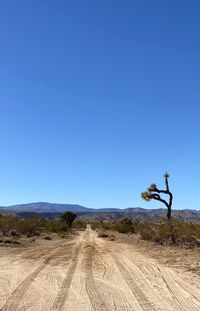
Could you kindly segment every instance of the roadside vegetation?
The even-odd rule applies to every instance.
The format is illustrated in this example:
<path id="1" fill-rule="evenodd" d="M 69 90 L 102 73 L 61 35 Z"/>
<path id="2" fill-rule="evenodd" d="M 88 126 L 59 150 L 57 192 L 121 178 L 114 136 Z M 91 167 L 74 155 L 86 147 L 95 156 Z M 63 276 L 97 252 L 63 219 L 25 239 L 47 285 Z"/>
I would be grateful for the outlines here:
<path id="1" fill-rule="evenodd" d="M 11 243 L 20 244 L 20 239 L 23 235 L 23 237 L 31 238 L 35 237 L 40 236 L 47 240 L 51 240 L 51 233 L 57 234 L 61 237 L 65 237 L 69 234 L 73 233 L 75 229 L 80 230 L 86 228 L 86 223 L 79 221 L 75 221 L 77 215 L 71 212 L 66 212 L 59 217 L 61 218 L 55 219 L 46 219 L 36 215 L 31 217 L 23 218 L 18 217 L 9 215 L 0 215 L 0 243 Z"/>
<path id="2" fill-rule="evenodd" d="M 182 221 L 171 218 L 170 223 L 167 219 L 162 219 L 159 221 L 132 221 L 129 219 L 124 219 L 120 221 L 107 222 L 97 221 L 91 223 L 91 227 L 99 232 L 99 237 L 104 237 L 112 235 L 113 231 L 115 231 L 124 234 L 134 234 L 138 235 L 140 239 L 150 241 L 157 244 L 164 245 L 174 245 L 187 247 L 189 248 L 200 247 L 200 223 L 195 223 Z"/>

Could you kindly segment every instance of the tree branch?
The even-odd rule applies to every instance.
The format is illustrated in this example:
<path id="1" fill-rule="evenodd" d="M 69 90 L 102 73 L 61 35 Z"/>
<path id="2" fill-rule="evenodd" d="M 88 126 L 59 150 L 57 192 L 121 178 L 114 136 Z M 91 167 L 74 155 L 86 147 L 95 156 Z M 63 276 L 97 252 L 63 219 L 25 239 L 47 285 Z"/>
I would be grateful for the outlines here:
<path id="1" fill-rule="evenodd" d="M 169 191 L 165 190 L 161 190 L 156 187 L 152 192 L 162 193 L 169 194 Z"/>
<path id="2" fill-rule="evenodd" d="M 166 200 L 162 199 L 159 194 L 151 194 L 152 198 L 153 199 L 157 200 L 163 203 L 167 206 L 168 209 L 169 205 Z"/>

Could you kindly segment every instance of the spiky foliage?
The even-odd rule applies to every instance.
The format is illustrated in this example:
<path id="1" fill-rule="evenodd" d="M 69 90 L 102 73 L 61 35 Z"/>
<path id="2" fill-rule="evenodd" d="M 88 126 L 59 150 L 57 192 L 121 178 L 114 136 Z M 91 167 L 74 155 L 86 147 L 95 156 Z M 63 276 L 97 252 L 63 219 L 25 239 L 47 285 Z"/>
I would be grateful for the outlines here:
<path id="1" fill-rule="evenodd" d="M 157 189 L 156 184 L 154 182 L 153 185 L 152 183 L 148 189 L 149 192 L 154 191 Z"/>
<path id="2" fill-rule="evenodd" d="M 143 193 L 142 191 L 141 196 L 144 200 L 149 201 L 151 200 L 151 196 L 150 192 L 146 191 L 144 192 Z"/>
<path id="3" fill-rule="evenodd" d="M 173 196 L 169 189 L 169 185 L 168 181 L 169 175 L 166 171 L 164 175 L 165 180 L 165 184 L 166 188 L 165 190 L 158 189 L 155 183 L 151 184 L 147 189 L 147 191 L 141 193 L 141 196 L 144 200 L 149 201 L 153 199 L 161 202 L 166 205 L 167 209 L 168 209 L 167 218 L 170 219 L 171 217 L 171 211 Z M 165 200 L 161 198 L 160 194 L 163 194 L 161 193 L 169 195 L 169 200 L 168 202 Z"/>

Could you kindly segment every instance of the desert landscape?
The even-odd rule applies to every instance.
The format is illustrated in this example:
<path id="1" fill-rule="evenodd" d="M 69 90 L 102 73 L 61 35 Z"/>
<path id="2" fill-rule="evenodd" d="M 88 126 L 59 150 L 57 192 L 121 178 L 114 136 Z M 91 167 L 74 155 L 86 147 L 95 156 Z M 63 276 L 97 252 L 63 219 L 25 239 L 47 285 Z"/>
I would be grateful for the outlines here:
<path id="1" fill-rule="evenodd" d="M 38 238 L 33 244 L 25 247 L 13 246 L 1 246 L 0 267 L 0 303 L 1 311 L 49 310 L 53 311 L 57 310 L 104 311 L 119 310 L 154 311 L 171 311 L 184 310 L 195 311 L 200 310 L 200 276 L 193 272 L 193 278 L 189 272 L 184 273 L 183 258 L 180 267 L 172 267 L 169 261 L 161 262 L 158 256 L 152 256 L 153 246 L 142 245 L 141 250 L 136 242 L 127 243 L 121 238 L 116 235 L 114 242 L 104 238 L 99 238 L 97 232 L 88 225 L 85 231 L 81 230 L 67 239 L 59 239 L 55 237 L 51 240 L 42 240 Z M 167 255 L 162 254 L 162 258 L 167 259 Z"/>
<path id="2" fill-rule="evenodd" d="M 200 25 L 200 1 L 160 0 L 148 1 L 120 0 L 100 1 L 10 0 L 0 2 L 0 139 L 1 143 L 0 162 L 0 311 L 200 311 L 200 206 L 199 202 L 200 150 Z"/>

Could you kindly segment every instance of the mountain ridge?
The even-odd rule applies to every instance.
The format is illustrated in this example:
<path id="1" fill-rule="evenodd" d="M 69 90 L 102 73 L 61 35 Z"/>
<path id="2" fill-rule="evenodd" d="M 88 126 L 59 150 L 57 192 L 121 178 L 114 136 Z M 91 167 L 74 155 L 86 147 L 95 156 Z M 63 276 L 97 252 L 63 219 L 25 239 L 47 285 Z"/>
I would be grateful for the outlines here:
<path id="1" fill-rule="evenodd" d="M 35 202 L 33 203 L 29 203 L 19 204 L 8 206 L 0 206 L 0 210 L 11 210 L 9 211 L 15 210 L 22 211 L 43 212 L 62 212 L 66 211 L 83 212 L 119 212 L 124 211 L 132 208 L 125 209 L 115 208 L 100 208 L 98 209 L 94 208 L 90 208 L 77 204 L 65 204 L 59 203 L 39 202 Z M 138 208 L 140 207 L 135 207 Z"/>
<path id="2" fill-rule="evenodd" d="M 61 214 L 68 211 L 72 211 L 78 215 L 78 219 L 87 220 L 96 220 L 109 221 L 118 220 L 126 218 L 129 218 L 133 220 L 154 220 L 164 218 L 166 218 L 166 208 L 148 209 L 143 208 L 139 207 L 130 207 L 122 209 L 116 208 L 99 208 L 101 209 L 90 208 L 77 204 L 62 204 L 58 203 L 38 202 L 34 202 L 36 203 L 20 204 L 10 206 L 0 207 L 0 213 L 14 215 L 24 218 L 37 214 L 45 218 L 59 218 Z M 183 210 L 177 210 L 173 209 L 172 216 L 177 219 L 190 221 L 195 222 L 200 221 L 200 211 L 187 209 Z"/>

